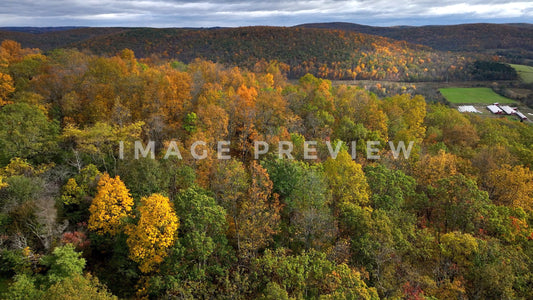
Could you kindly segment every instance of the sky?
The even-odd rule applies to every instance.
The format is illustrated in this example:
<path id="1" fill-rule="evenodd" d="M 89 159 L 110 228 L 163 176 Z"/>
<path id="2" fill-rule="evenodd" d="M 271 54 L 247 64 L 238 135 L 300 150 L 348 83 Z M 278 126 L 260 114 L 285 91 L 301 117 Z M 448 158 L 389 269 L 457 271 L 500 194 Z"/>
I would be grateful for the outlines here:
<path id="1" fill-rule="evenodd" d="M 300 0 L 293 1 L 263 0 L 244 1 L 240 0 L 195 0 L 191 1 L 173 0 L 75 0 L 0 0 L 0 26 L 116 26 L 139 27 L 230 27 L 256 25 L 291 26 L 304 23 L 327 22 L 347 22 L 378 26 L 411 25 L 426 25 L 472 23 L 484 22 L 489 23 L 533 23 L 533 0 L 474 0 L 470 1 L 444 0 Z"/>

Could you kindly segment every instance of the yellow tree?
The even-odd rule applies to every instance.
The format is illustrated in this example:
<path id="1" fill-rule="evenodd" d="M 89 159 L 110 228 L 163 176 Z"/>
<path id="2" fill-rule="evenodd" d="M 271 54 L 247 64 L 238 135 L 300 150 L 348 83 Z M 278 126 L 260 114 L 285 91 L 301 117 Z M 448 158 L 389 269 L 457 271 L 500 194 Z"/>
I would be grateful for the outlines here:
<path id="1" fill-rule="evenodd" d="M 388 118 L 388 128 L 389 140 L 396 142 L 403 141 L 406 145 L 413 141 L 415 145 L 413 153 L 415 157 L 418 155 L 420 145 L 425 135 L 426 129 L 424 122 L 426 114 L 426 103 L 424 97 L 417 95 L 412 98 L 407 94 L 402 95 L 397 95 L 390 98 L 387 98 L 380 102 L 382 110 L 384 111 Z"/>
<path id="2" fill-rule="evenodd" d="M 149 197 L 142 197 L 139 211 L 140 215 L 138 224 L 129 228 L 129 236 L 127 241 L 130 251 L 130 258 L 140 264 L 139 268 L 143 273 L 148 273 L 154 270 L 163 260 L 167 255 L 167 251 L 176 241 L 176 233 L 179 226 L 179 221 L 171 204 L 168 198 L 159 194 L 154 194 Z"/>
<path id="3" fill-rule="evenodd" d="M 518 165 L 513 167 L 509 165 L 503 165 L 501 168 L 494 170 L 487 175 L 487 179 L 484 184 L 492 200 L 497 204 L 515 207 L 521 207 L 526 210 L 530 211 L 533 210 L 533 173 L 529 168 Z"/>
<path id="4" fill-rule="evenodd" d="M 1 189 L 8 186 L 8 184 L 4 182 L 3 183 L 3 178 L 1 174 L 0 177 L 0 189 Z"/>
<path id="5" fill-rule="evenodd" d="M 15 89 L 13 85 L 13 80 L 11 76 L 7 74 L 0 72 L 0 107 L 10 103 L 12 103 L 6 99 L 11 93 L 15 91 Z"/>
<path id="6" fill-rule="evenodd" d="M 336 205 L 347 202 L 363 206 L 369 204 L 369 187 L 361 165 L 352 160 L 351 156 L 347 152 L 346 150 L 342 150 L 335 159 L 330 157 L 324 164 L 324 171 L 332 190 L 334 200 Z"/>
<path id="7" fill-rule="evenodd" d="M 98 183 L 97 193 L 89 209 L 90 215 L 88 226 L 89 229 L 95 231 L 99 234 L 105 234 L 107 233 L 113 236 L 122 231 L 124 227 L 124 219 L 128 217 L 132 210 L 133 200 L 129 191 L 119 177 L 111 178 L 106 172 L 100 179 Z"/>
<path id="8" fill-rule="evenodd" d="M 430 155 L 427 155 L 417 162 L 414 168 L 414 176 L 417 180 L 418 184 L 424 187 L 436 185 L 437 181 L 444 178 L 458 174 L 458 159 L 455 155 L 447 153 L 441 149 L 438 154 L 434 156 Z"/>

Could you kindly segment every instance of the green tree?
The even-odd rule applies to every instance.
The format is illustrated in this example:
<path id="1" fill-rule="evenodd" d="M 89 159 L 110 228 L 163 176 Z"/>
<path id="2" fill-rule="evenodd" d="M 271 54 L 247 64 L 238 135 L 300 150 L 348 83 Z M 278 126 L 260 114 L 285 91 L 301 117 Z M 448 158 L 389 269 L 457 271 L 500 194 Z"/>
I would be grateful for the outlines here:
<path id="1" fill-rule="evenodd" d="M 364 170 L 371 193 L 370 199 L 373 207 L 377 209 L 390 210 L 399 210 L 406 207 L 412 206 L 417 199 L 418 196 L 415 190 L 416 186 L 416 181 L 411 177 L 400 170 L 389 169 L 385 166 L 381 164 L 375 164 L 377 165 L 367 166 Z"/>
<path id="2" fill-rule="evenodd" d="M 49 120 L 43 112 L 39 108 L 22 103 L 8 104 L 0 109 L 0 122 L 2 125 L 0 128 L 0 164 L 6 164 L 12 157 L 28 158 L 38 161 L 43 161 L 51 156 L 53 156 L 57 149 L 57 136 L 59 129 L 58 125 L 54 122 Z"/>
<path id="3" fill-rule="evenodd" d="M 6 293 L 0 294 L 4 299 L 23 300 L 29 300 L 38 299 L 43 296 L 44 292 L 35 286 L 35 279 L 31 276 L 25 274 L 15 275 L 13 283 L 9 287 Z"/>
<path id="4" fill-rule="evenodd" d="M 438 181 L 435 188 L 430 190 L 429 194 L 428 213 L 429 221 L 435 225 L 437 230 L 445 232 L 460 230 L 464 232 L 474 233 L 482 227 L 482 219 L 486 212 L 486 207 L 490 202 L 487 193 L 478 189 L 476 182 L 463 176 L 465 175 L 460 174 L 442 179 Z"/>
<path id="5" fill-rule="evenodd" d="M 216 271 L 218 262 L 228 259 L 228 247 L 228 243 L 225 234 L 228 228 L 226 217 L 226 212 L 223 207 L 217 205 L 215 199 L 209 196 L 203 191 L 198 188 L 190 188 L 180 193 L 174 202 L 177 214 L 180 218 L 181 222 L 179 239 L 174 247 L 182 260 L 178 263 L 184 275 L 186 273 L 189 279 L 201 280 L 211 272 Z"/>
<path id="6" fill-rule="evenodd" d="M 50 268 L 47 273 L 47 278 L 50 283 L 53 284 L 57 283 L 69 277 L 77 275 L 81 275 L 86 263 L 85 259 L 81 257 L 81 253 L 75 251 L 73 244 L 66 244 L 65 246 L 57 247 L 53 251 L 51 255 L 42 258 L 42 263 Z"/>

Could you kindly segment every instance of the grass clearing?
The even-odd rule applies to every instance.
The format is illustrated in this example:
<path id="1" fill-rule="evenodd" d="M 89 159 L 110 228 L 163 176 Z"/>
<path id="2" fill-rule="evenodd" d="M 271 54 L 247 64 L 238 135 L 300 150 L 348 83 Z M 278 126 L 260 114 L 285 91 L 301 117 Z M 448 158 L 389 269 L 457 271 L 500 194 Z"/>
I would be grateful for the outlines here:
<path id="1" fill-rule="evenodd" d="M 533 83 L 533 67 L 524 65 L 521 65 L 511 64 L 511 68 L 512 67 L 517 71 L 520 78 L 524 83 Z"/>
<path id="2" fill-rule="evenodd" d="M 444 97 L 451 103 L 458 104 L 475 104 L 479 103 L 483 104 L 504 103 L 513 104 L 517 102 L 515 101 L 504 97 L 496 93 L 490 88 L 441 88 L 439 90 Z"/>

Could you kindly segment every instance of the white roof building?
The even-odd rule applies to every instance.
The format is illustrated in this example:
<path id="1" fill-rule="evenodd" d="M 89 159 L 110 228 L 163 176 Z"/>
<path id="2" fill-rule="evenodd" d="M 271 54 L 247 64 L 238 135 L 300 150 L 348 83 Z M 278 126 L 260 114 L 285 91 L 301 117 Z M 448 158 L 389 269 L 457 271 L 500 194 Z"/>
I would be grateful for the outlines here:
<path id="1" fill-rule="evenodd" d="M 527 117 L 522 113 L 517 110 L 516 111 L 516 115 L 522 120 L 527 120 Z"/>
<path id="2" fill-rule="evenodd" d="M 506 114 L 510 115 L 515 114 L 515 110 L 509 106 L 500 106 L 500 109 L 503 110 Z"/>
<path id="3" fill-rule="evenodd" d="M 487 108 L 491 113 L 495 114 L 499 114 L 503 113 L 503 110 L 499 107 L 495 105 L 488 105 Z"/>
<path id="4" fill-rule="evenodd" d="M 478 113 L 482 113 L 473 106 L 469 105 L 465 105 L 467 106 L 460 106 L 457 108 L 459 112 L 463 113 L 464 112 Z"/>

